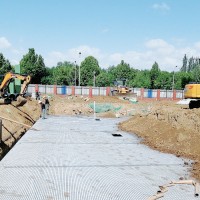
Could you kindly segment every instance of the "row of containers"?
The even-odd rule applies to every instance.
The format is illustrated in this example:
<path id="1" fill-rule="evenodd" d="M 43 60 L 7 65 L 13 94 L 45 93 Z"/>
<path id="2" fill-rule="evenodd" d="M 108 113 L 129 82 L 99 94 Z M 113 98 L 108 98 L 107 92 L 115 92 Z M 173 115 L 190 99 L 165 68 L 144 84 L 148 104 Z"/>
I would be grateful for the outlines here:
<path id="1" fill-rule="evenodd" d="M 52 85 L 48 85 L 30 84 L 28 87 L 28 92 L 33 94 L 37 91 L 38 91 L 42 94 L 46 94 L 65 95 L 79 95 L 91 97 L 94 96 L 109 96 L 113 93 L 110 92 L 115 88 L 111 87 L 95 87 L 75 86 L 68 86 Z M 175 100 L 184 98 L 184 91 L 182 90 L 173 90 L 153 89 L 135 88 L 131 88 L 132 90 L 132 94 L 139 99 L 149 98 L 153 98 L 157 100 L 164 99 L 170 99 Z"/>

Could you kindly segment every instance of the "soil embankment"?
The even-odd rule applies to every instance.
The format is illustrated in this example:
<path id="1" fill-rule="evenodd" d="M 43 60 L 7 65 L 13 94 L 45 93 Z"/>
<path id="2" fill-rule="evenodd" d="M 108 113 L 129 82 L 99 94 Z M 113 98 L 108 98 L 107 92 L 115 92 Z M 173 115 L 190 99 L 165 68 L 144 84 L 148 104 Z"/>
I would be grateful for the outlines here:
<path id="1" fill-rule="evenodd" d="M 184 108 L 179 105 L 177 105 L 173 102 L 169 103 L 165 102 L 160 103 L 156 102 L 153 106 L 150 112 L 145 114 L 137 114 L 127 121 L 123 122 L 119 126 L 122 130 L 133 133 L 144 139 L 143 143 L 149 146 L 154 149 L 167 153 L 172 153 L 179 157 L 189 158 L 189 159 L 193 160 L 193 168 L 191 172 L 192 176 L 200 180 L 200 117 L 200 109 L 195 109 L 191 110 L 187 108 Z"/>
<path id="2" fill-rule="evenodd" d="M 40 109 L 36 100 L 34 100 L 28 99 L 27 103 L 24 106 L 20 107 L 16 107 L 12 105 L 0 105 L 0 118 L 2 121 L 2 141 L 0 145 L 0 160 L 14 145 L 23 135 L 36 121 L 39 118 L 40 114 Z"/>

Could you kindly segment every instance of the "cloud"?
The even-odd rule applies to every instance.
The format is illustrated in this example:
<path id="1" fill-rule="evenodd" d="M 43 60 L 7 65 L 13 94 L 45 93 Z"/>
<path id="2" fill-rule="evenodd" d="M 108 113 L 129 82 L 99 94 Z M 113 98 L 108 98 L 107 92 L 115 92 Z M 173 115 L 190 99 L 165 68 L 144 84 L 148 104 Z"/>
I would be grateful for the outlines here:
<path id="1" fill-rule="evenodd" d="M 86 57 L 91 56 L 95 57 L 98 60 L 100 67 L 105 69 L 111 66 L 115 66 L 119 64 L 123 60 L 127 63 L 132 67 L 136 69 L 150 69 L 155 61 L 158 63 L 161 70 L 169 71 L 173 71 L 175 66 L 178 66 L 177 71 L 182 65 L 182 60 L 185 54 L 186 54 L 188 58 L 192 57 L 199 57 L 200 45 L 200 41 L 197 41 L 193 44 L 187 46 L 185 42 L 181 45 L 174 42 L 171 43 L 161 38 L 154 38 L 144 42 L 142 51 L 135 49 L 129 51 L 121 52 L 117 52 L 107 53 L 101 49 L 93 47 L 87 45 L 83 45 L 72 48 L 65 51 L 54 51 L 43 53 L 42 56 L 47 67 L 51 67 L 56 66 L 58 62 L 68 61 L 72 63 L 76 62 L 79 65 Z M 22 58 L 26 51 L 12 47 L 3 51 L 4 56 L 11 61 L 11 64 L 17 64 Z M 78 53 L 81 52 L 81 54 Z"/>
<path id="2" fill-rule="evenodd" d="M 200 50 L 200 42 L 196 42 L 198 43 L 195 43 L 195 47 Z"/>
<path id="3" fill-rule="evenodd" d="M 159 3 L 154 4 L 152 7 L 153 9 L 161 11 L 169 11 L 170 9 L 170 8 L 167 4 L 163 2 L 164 3 L 157 4 Z"/>
<path id="4" fill-rule="evenodd" d="M 57 62 L 69 61 L 73 63 L 76 61 L 77 64 L 80 64 L 87 56 L 91 56 L 91 55 L 97 59 L 97 60 L 101 60 L 104 57 L 100 50 L 100 49 L 87 46 L 88 45 L 83 45 L 76 48 L 72 48 L 68 50 L 65 52 L 54 51 L 49 53 L 45 58 L 45 59 L 47 66 L 56 66 L 57 64 Z"/>
<path id="5" fill-rule="evenodd" d="M 0 49 L 6 49 L 11 47 L 11 43 L 4 37 L 0 37 Z"/>
<path id="6" fill-rule="evenodd" d="M 53 52 L 49 53 L 49 56 L 56 59 L 61 60 L 59 61 L 64 61 L 66 59 L 64 54 L 58 51 L 51 51 Z"/>
<path id="7" fill-rule="evenodd" d="M 166 48 L 164 47 L 169 46 L 167 42 L 161 39 L 152 39 L 148 41 L 147 41 L 145 45 L 146 45 L 146 47 L 154 49 L 159 48 Z"/>
<path id="8" fill-rule="evenodd" d="M 115 53 L 111 55 L 108 56 L 108 63 L 113 63 L 113 65 L 115 65 L 119 64 L 121 60 L 123 60 L 127 63 L 129 63 L 131 67 L 133 67 L 137 69 L 150 69 L 155 61 L 158 63 L 161 70 L 169 71 L 173 71 L 175 66 L 181 67 L 182 65 L 182 60 L 185 53 L 188 57 L 199 55 L 198 54 L 198 48 L 197 48 L 200 43 L 195 44 L 190 47 L 183 47 L 179 48 L 169 43 L 162 39 L 152 39 L 147 41 L 144 45 L 146 47 L 144 51 L 138 52 L 140 51 L 130 51 L 123 53 Z"/>
<path id="9" fill-rule="evenodd" d="M 109 66 L 118 65 L 123 59 L 127 63 L 129 63 L 131 67 L 138 69 L 150 69 L 155 61 L 157 62 L 162 70 L 173 71 L 174 66 L 181 66 L 182 59 L 185 53 L 191 51 L 191 49 L 184 48 L 182 49 L 178 49 L 174 46 L 161 39 L 153 39 L 148 41 L 144 44 L 145 50 L 140 52 L 138 51 L 128 51 L 123 53 L 121 52 L 114 52 L 110 54 L 103 53 L 100 49 L 91 47 L 86 45 L 80 46 L 76 48 L 72 48 L 65 52 L 58 52 L 56 51 L 52 52 L 44 59 L 47 66 L 56 66 L 57 62 L 62 61 L 69 61 L 73 63 L 76 61 L 78 65 L 88 56 L 92 56 L 96 58 L 99 62 L 100 68 L 108 68 Z M 193 50 L 193 54 L 197 52 L 197 50 Z M 79 52 L 81 52 L 81 57 L 79 57 Z"/>
<path id="10" fill-rule="evenodd" d="M 148 48 L 156 51 L 160 53 L 159 54 L 163 53 L 161 54 L 165 55 L 170 55 L 171 53 L 175 51 L 175 47 L 173 45 L 169 44 L 165 41 L 161 39 L 152 39 L 148 41 L 147 41 L 145 45 Z"/>
<path id="11" fill-rule="evenodd" d="M 200 42 L 196 42 L 196 43 L 190 46 L 186 46 L 178 47 L 174 44 L 171 44 L 164 40 L 159 38 L 149 40 L 144 43 L 144 51 L 136 51 L 136 50 L 124 52 L 114 52 L 110 54 L 102 52 L 102 50 L 97 48 L 91 47 L 86 45 L 78 46 L 80 47 L 70 49 L 65 52 L 54 51 L 47 55 L 44 59 L 47 66 L 56 66 L 57 62 L 62 61 L 69 61 L 73 63 L 76 61 L 78 65 L 88 56 L 92 56 L 96 58 L 99 62 L 100 68 L 108 68 L 109 66 L 118 65 L 123 59 L 127 63 L 132 67 L 136 69 L 150 69 L 155 61 L 158 63 L 161 70 L 169 71 L 173 71 L 175 66 L 178 66 L 177 71 L 182 65 L 182 60 L 185 53 L 188 57 L 188 58 L 193 56 L 195 57 L 199 55 Z M 81 52 L 81 56 L 79 56 L 79 52 Z"/>

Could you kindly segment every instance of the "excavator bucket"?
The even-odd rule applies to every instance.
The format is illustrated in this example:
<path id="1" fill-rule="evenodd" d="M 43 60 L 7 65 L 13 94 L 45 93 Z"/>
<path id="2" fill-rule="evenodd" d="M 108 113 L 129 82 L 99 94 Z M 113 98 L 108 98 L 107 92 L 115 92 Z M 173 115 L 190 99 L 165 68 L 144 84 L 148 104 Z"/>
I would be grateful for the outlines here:
<path id="1" fill-rule="evenodd" d="M 17 99 L 17 101 L 13 101 L 12 104 L 17 107 L 23 106 L 27 101 L 24 97 L 20 96 L 18 96 Z"/>

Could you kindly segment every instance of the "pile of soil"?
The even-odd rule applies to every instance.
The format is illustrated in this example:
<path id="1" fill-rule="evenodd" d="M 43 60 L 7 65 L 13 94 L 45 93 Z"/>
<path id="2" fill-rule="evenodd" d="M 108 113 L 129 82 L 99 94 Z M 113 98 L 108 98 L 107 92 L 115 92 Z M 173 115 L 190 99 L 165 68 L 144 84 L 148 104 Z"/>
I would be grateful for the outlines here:
<path id="1" fill-rule="evenodd" d="M 1 160 L 4 156 L 14 145 L 25 133 L 38 119 L 40 116 L 40 108 L 37 101 L 36 100 L 28 99 L 26 104 L 25 105 L 21 107 L 17 107 L 11 104 L 9 105 L 0 105 L 0 118 L 2 121 L 2 140 L 0 144 L 0 158 Z"/>
<path id="2" fill-rule="evenodd" d="M 187 108 L 175 104 L 175 102 L 167 102 L 163 103 L 155 102 L 150 112 L 145 114 L 137 114 L 127 121 L 123 122 L 118 126 L 123 130 L 129 132 L 134 133 L 140 137 L 143 138 L 142 142 L 147 145 L 154 149 L 167 153 L 175 154 L 176 156 L 181 157 L 187 158 L 192 160 L 193 167 L 191 173 L 192 176 L 200 181 L 200 131 L 200 109 L 195 109 L 191 110 Z M 188 164 L 187 162 L 184 164 Z"/>
<path id="3" fill-rule="evenodd" d="M 94 113 L 93 109 L 88 105 L 91 103 L 109 103 L 116 107 L 122 107 L 119 111 L 115 112 L 111 110 L 103 113 L 97 113 L 96 116 L 101 117 L 119 117 L 130 116 L 129 120 L 123 122 L 119 124 L 119 128 L 125 131 L 136 134 L 143 139 L 142 142 L 147 145 L 156 150 L 177 155 L 179 157 L 184 157 L 193 160 L 193 168 L 191 172 L 192 176 L 200 180 L 200 149 L 199 145 L 200 141 L 200 109 L 195 109 L 191 110 L 186 106 L 177 105 L 175 101 L 140 101 L 136 103 L 131 103 L 129 100 L 116 97 L 112 97 L 100 96 L 91 98 L 80 96 L 54 96 L 49 98 L 50 100 L 50 114 L 55 115 L 77 115 L 92 116 Z M 0 105 L 1 116 L 32 126 L 40 116 L 40 107 L 35 99 L 29 99 L 27 103 L 23 107 L 17 108 L 11 105 Z M 3 141 L 0 148 L 4 151 L 0 154 L 1 158 L 29 128 L 25 126 L 2 119 L 3 125 Z"/>
<path id="4" fill-rule="evenodd" d="M 50 114 L 57 115 L 82 115 L 89 116 L 94 114 L 94 113 L 93 109 L 88 105 L 95 102 L 95 104 L 100 104 L 98 103 L 105 104 L 111 104 L 115 107 L 117 107 L 122 106 L 122 107 L 119 112 L 121 116 L 126 114 L 127 109 L 131 107 L 130 101 L 126 101 L 117 97 L 104 96 L 100 96 L 91 98 L 80 96 L 57 96 L 50 99 L 51 110 L 50 108 Z M 97 113 L 98 117 L 99 116 L 105 117 L 106 115 L 109 117 L 115 117 L 115 113 L 111 112 L 108 112 L 104 113 Z"/>

